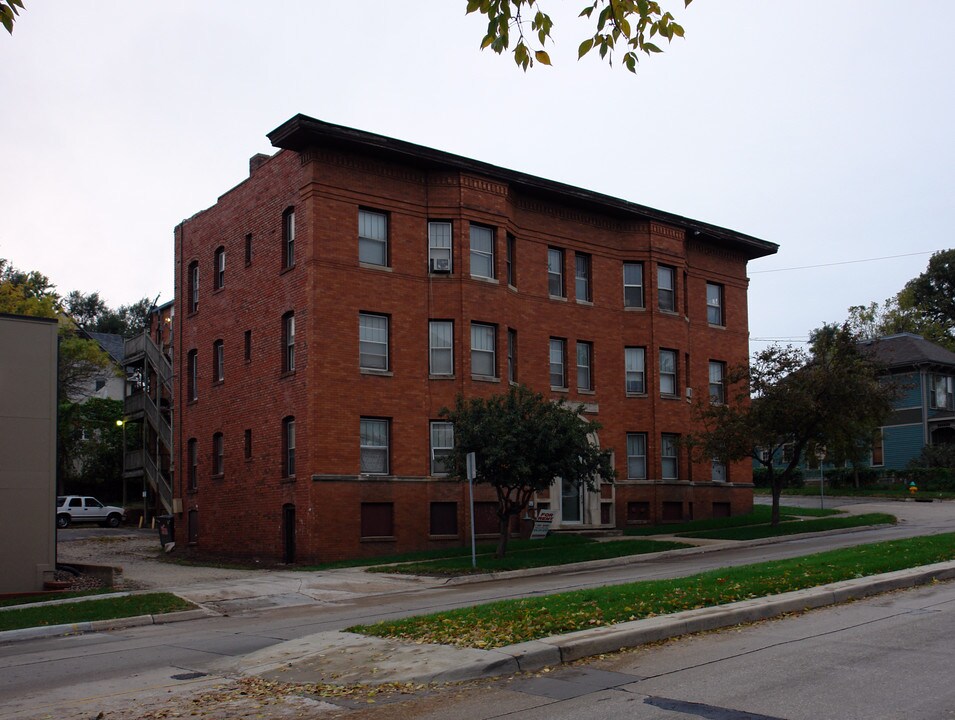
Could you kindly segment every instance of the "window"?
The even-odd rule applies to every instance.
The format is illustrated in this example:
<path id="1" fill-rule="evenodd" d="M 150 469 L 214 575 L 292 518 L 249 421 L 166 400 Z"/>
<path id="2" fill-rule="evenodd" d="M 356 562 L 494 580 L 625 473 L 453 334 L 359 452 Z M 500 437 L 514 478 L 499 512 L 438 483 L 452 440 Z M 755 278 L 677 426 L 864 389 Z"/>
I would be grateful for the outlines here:
<path id="1" fill-rule="evenodd" d="M 245 265 L 248 266 L 252 264 L 253 235 L 248 233 L 245 237 L 245 251 L 244 253 Z"/>
<path id="2" fill-rule="evenodd" d="M 472 224 L 470 228 L 470 275 L 477 277 L 494 278 L 494 232 L 489 228 Z"/>
<path id="3" fill-rule="evenodd" d="M 456 536 L 458 534 L 457 511 L 457 502 L 432 502 L 430 505 L 430 521 L 429 534 L 434 535 L 452 535 Z"/>
<path id="4" fill-rule="evenodd" d="M 637 479 L 642 480 L 647 478 L 646 455 L 647 442 L 645 433 L 628 433 L 626 437 L 627 443 L 627 475 L 628 479 Z"/>
<path id="5" fill-rule="evenodd" d="M 212 474 L 217 476 L 224 475 L 224 443 L 222 433 L 216 433 L 213 435 L 212 450 Z"/>
<path id="6" fill-rule="evenodd" d="M 214 256 L 214 264 L 213 285 L 215 290 L 223 289 L 224 285 L 225 265 L 225 248 L 220 246 L 220 247 L 216 249 Z"/>
<path id="7" fill-rule="evenodd" d="M 434 421 L 430 423 L 431 450 L 430 471 L 432 475 L 445 475 L 449 473 L 451 466 L 451 457 L 454 445 L 453 424 L 449 422 Z"/>
<path id="8" fill-rule="evenodd" d="M 188 281 L 189 313 L 197 312 L 199 301 L 199 265 L 197 261 L 193 261 L 189 266 Z"/>
<path id="9" fill-rule="evenodd" d="M 496 377 L 496 356 L 495 340 L 496 328 L 490 325 L 471 323 L 471 369 L 472 375 L 491 377 Z"/>
<path id="10" fill-rule="evenodd" d="M 658 306 L 660 310 L 667 311 L 675 311 L 675 272 L 674 268 L 662 265 L 658 265 Z"/>
<path id="11" fill-rule="evenodd" d="M 359 210 L 358 223 L 359 247 L 359 261 L 364 263 L 382 266 L 388 266 L 388 226 L 386 214 L 364 210 Z"/>
<path id="12" fill-rule="evenodd" d="M 725 373 L 725 363 L 718 361 L 709 361 L 709 395 L 711 404 L 725 404 L 725 387 L 724 383 Z"/>
<path id="13" fill-rule="evenodd" d="M 678 466 L 678 446 L 679 436 L 674 434 L 662 434 L 661 439 L 661 461 L 662 479 L 667 480 L 674 480 L 678 478 L 679 467 Z"/>
<path id="14" fill-rule="evenodd" d="M 222 340 L 216 340 L 213 345 L 213 383 L 224 382 L 224 345 Z"/>
<path id="15" fill-rule="evenodd" d="M 591 256 L 587 254 L 575 253 L 575 296 L 577 301 L 589 302 L 592 300 L 591 293 Z"/>
<path id="16" fill-rule="evenodd" d="M 385 371 L 389 368 L 388 361 L 389 324 L 387 316 L 360 313 L 359 317 L 360 323 L 360 368 Z"/>
<path id="17" fill-rule="evenodd" d="M 245 429 L 244 434 L 244 458 L 248 460 L 252 458 L 252 429 Z"/>
<path id="18" fill-rule="evenodd" d="M 199 536 L 198 533 L 198 509 L 189 509 L 187 516 L 187 540 L 189 544 L 194 544 L 198 543 Z"/>
<path id="19" fill-rule="evenodd" d="M 517 383 L 517 330 L 512 328 L 507 330 L 507 371 L 508 373 L 507 378 L 510 383 Z"/>
<path id="20" fill-rule="evenodd" d="M 452 376 L 454 372 L 453 353 L 453 321 L 434 320 L 429 322 L 429 373 L 433 375 Z"/>
<path id="21" fill-rule="evenodd" d="M 564 254 L 562 249 L 556 248 L 548 248 L 548 292 L 551 297 L 564 297 L 564 289 L 563 270 Z"/>
<path id="22" fill-rule="evenodd" d="M 567 388 L 566 377 L 566 340 L 559 338 L 550 338 L 549 352 L 550 372 L 550 384 L 552 388 L 559 389 Z"/>
<path id="23" fill-rule="evenodd" d="M 187 400 L 194 401 L 198 399 L 197 390 L 198 384 L 197 369 L 197 350 L 190 350 L 187 355 Z"/>
<path id="24" fill-rule="evenodd" d="M 645 349 L 641 347 L 629 347 L 625 349 L 625 372 L 626 392 L 629 394 L 642 394 L 646 393 L 645 379 Z"/>
<path id="25" fill-rule="evenodd" d="M 361 505 L 360 515 L 361 537 L 365 538 L 384 537 L 394 537 L 393 503 L 388 502 L 378 503 L 363 503 Z"/>
<path id="26" fill-rule="evenodd" d="M 283 268 L 290 268 L 294 266 L 295 260 L 295 209 L 290 207 L 284 211 L 282 218 L 283 260 Z"/>
<path id="27" fill-rule="evenodd" d="M 871 455 L 871 465 L 875 467 L 884 466 L 884 444 L 883 429 L 878 427 L 873 436 Z"/>
<path id="28" fill-rule="evenodd" d="M 706 289 L 707 311 L 707 322 L 712 325 L 720 326 L 724 325 L 723 305 L 723 286 L 718 284 L 710 283 L 706 283 Z"/>
<path id="29" fill-rule="evenodd" d="M 429 269 L 433 272 L 452 272 L 452 224 L 448 222 L 428 222 L 429 250 Z"/>
<path id="30" fill-rule="evenodd" d="M 294 416 L 286 416 L 282 422 L 282 477 L 293 477 L 296 471 L 295 460 L 296 437 L 295 434 L 295 420 Z"/>
<path id="31" fill-rule="evenodd" d="M 677 352 L 673 350 L 669 350 L 661 349 L 659 353 L 659 373 L 660 391 L 661 395 L 674 396 L 677 394 Z"/>
<path id="32" fill-rule="evenodd" d="M 641 308 L 645 307 L 644 293 L 643 270 L 643 263 L 633 262 L 633 263 L 623 263 L 624 307 Z"/>
<path id="33" fill-rule="evenodd" d="M 506 240 L 506 275 L 508 286 L 516 287 L 516 264 L 515 249 L 516 240 L 513 235 L 507 233 Z"/>
<path id="34" fill-rule="evenodd" d="M 711 481 L 716 482 L 725 483 L 727 480 L 727 466 L 725 462 L 717 458 L 713 458 L 711 464 Z"/>
<path id="35" fill-rule="evenodd" d="M 389 470 L 389 421 L 384 419 L 360 418 L 360 472 L 366 474 L 376 474 L 387 475 Z"/>
<path id="36" fill-rule="evenodd" d="M 952 376 L 939 375 L 929 375 L 929 404 L 930 408 L 935 409 L 951 410 L 955 408 L 955 381 Z"/>
<path id="37" fill-rule="evenodd" d="M 578 341 L 576 345 L 577 369 L 577 389 L 580 390 L 590 391 L 594 389 L 593 380 L 592 364 L 593 360 L 593 345 L 589 342 Z"/>
<path id="38" fill-rule="evenodd" d="M 198 490 L 198 444 L 196 438 L 189 438 L 187 445 L 188 479 L 188 490 L 193 491 Z"/>
<path id="39" fill-rule="evenodd" d="M 295 371 L 295 318 L 293 312 L 287 312 L 282 319 L 282 343 L 283 353 L 282 370 L 286 373 Z"/>
<path id="40" fill-rule="evenodd" d="M 252 357 L 252 331 L 247 329 L 244 333 L 244 361 L 251 361 Z"/>

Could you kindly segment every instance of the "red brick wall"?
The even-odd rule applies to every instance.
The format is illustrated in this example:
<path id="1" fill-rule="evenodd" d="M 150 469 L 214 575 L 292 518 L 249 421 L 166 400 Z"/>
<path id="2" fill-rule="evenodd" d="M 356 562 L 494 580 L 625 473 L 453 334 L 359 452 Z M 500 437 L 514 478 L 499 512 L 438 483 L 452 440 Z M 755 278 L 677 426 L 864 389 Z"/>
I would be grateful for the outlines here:
<path id="1" fill-rule="evenodd" d="M 437 172 L 322 149 L 304 155 L 283 151 L 261 164 L 247 180 L 177 228 L 177 447 L 182 468 L 187 439 L 198 438 L 200 459 L 198 492 L 175 488 L 185 510 L 199 510 L 199 551 L 272 559 L 282 556 L 282 506 L 288 502 L 296 507 L 296 549 L 299 560 L 321 561 L 436 547 L 449 541 L 428 537 L 429 501 L 458 501 L 460 539 L 464 540 L 466 486 L 429 476 L 429 424 L 459 393 L 486 395 L 506 390 L 506 328 L 518 330 L 518 380 L 552 397 L 592 405 L 602 447 L 614 448 L 618 475 L 615 515 L 618 526 L 625 526 L 627 501 L 649 501 L 656 522 L 663 502 L 683 502 L 684 516 L 709 517 L 714 502 L 730 502 L 734 515 L 751 509 L 751 470 L 745 461 L 729 467 L 730 484 L 710 484 L 710 462 L 693 465 L 681 449 L 680 483 L 626 482 L 626 432 L 647 432 L 649 480 L 660 478 L 660 433 L 687 434 L 692 410 L 683 390 L 689 383 L 696 397 L 707 397 L 708 361 L 746 362 L 747 336 L 745 257 L 696 239 L 687 239 L 682 230 L 528 198 L 502 183 L 459 173 Z M 391 419 L 390 479 L 359 479 L 359 418 Z M 358 316 L 361 310 L 389 316 L 389 375 L 361 374 L 358 365 Z M 388 214 L 389 268 L 359 265 L 357 229 L 359 207 Z M 428 379 L 428 318 L 454 320 L 454 378 Z M 473 379 L 470 368 L 470 321 L 497 325 L 497 382 Z M 469 233 L 471 221 L 496 229 L 496 283 L 469 277 Z M 429 275 L 427 265 L 427 220 L 453 222 L 453 274 Z M 395 539 L 361 541 L 360 502 L 394 502 Z M 623 310 L 622 264 L 625 260 L 644 262 L 646 310 Z M 624 346 L 646 346 L 646 397 L 625 397 Z M 656 357 L 660 348 L 677 349 L 679 398 L 660 398 Z M 552 392 L 549 385 L 548 338 L 567 338 L 567 392 Z M 676 268 L 677 313 L 656 310 L 657 262 Z M 296 372 L 281 375 L 281 317 L 291 309 L 296 317 Z M 292 414 L 296 419 L 296 476 L 281 478 L 281 420 Z M 547 247 L 563 248 L 566 299 L 550 299 L 547 290 Z M 289 206 L 296 207 L 296 265 L 282 271 L 281 214 Z M 576 390 L 575 341 L 592 342 L 594 392 Z M 592 256 L 592 303 L 574 300 L 574 252 Z M 724 285 L 726 327 L 714 328 L 706 323 L 706 281 Z M 186 272 L 193 259 L 201 264 L 199 312 L 188 314 L 185 301 Z M 185 403 L 185 356 L 192 348 L 198 349 L 199 400 Z M 517 290 L 506 286 L 504 257 L 506 233 L 516 236 Z M 211 477 L 211 436 L 218 431 L 225 437 L 225 473 Z M 227 249 L 225 288 L 212 291 L 213 251 L 222 244 Z M 225 346 L 225 382 L 212 384 L 212 343 L 221 338 Z M 244 331 L 253 333 L 252 362 L 243 361 Z M 244 429 L 253 430 L 252 458 L 243 455 Z M 253 235 L 253 263 L 244 264 L 244 242 Z M 186 542 L 185 513 L 177 528 L 179 542 Z"/>

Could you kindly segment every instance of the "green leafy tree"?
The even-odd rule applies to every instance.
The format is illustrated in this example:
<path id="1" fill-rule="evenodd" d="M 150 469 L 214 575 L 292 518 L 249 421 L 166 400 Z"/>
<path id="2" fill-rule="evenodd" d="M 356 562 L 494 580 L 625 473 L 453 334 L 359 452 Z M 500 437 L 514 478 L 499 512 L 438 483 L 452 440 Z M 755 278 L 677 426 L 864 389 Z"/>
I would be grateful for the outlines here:
<path id="1" fill-rule="evenodd" d="M 128 338 L 141 333 L 145 327 L 149 311 L 154 304 L 146 297 L 130 305 L 124 305 L 115 310 L 109 308 L 96 292 L 86 294 L 74 290 L 65 297 L 66 310 L 77 325 L 87 331 L 118 334 Z"/>
<path id="2" fill-rule="evenodd" d="M 697 403 L 694 407 L 699 429 L 688 440 L 699 459 L 710 458 L 732 461 L 751 458 L 764 467 L 772 492 L 772 525 L 779 523 L 779 501 L 782 489 L 791 482 L 804 458 L 822 445 L 846 456 L 863 443 L 869 442 L 890 411 L 896 389 L 881 377 L 880 368 L 861 352 L 857 337 L 848 326 L 827 325 L 812 334 L 809 353 L 791 347 L 771 346 L 757 353 L 749 366 L 730 369 L 727 379 L 727 400 L 725 404 Z"/>
<path id="3" fill-rule="evenodd" d="M 511 521 L 525 510 L 534 493 L 548 489 L 557 477 L 575 483 L 589 490 L 595 489 L 599 480 L 612 481 L 614 477 L 609 451 L 601 451 L 592 440 L 600 426 L 580 417 L 581 408 L 548 401 L 544 396 L 522 385 L 510 388 L 509 392 L 485 398 L 457 398 L 454 410 L 444 409 L 440 413 L 454 424 L 454 446 L 450 462 L 452 475 L 466 481 L 466 455 L 473 451 L 476 455 L 476 483 L 491 485 L 496 493 L 500 534 L 496 557 L 505 557 Z"/>
<path id="4" fill-rule="evenodd" d="M 20 10 L 24 8 L 22 0 L 0 0 L 0 23 L 11 35 L 14 28 L 14 23 L 18 15 Z"/>
<path id="5" fill-rule="evenodd" d="M 631 72 L 635 72 L 641 55 L 649 55 L 663 51 L 653 40 L 656 36 L 670 42 L 675 37 L 684 37 L 684 28 L 676 22 L 672 13 L 653 0 L 591 0 L 583 4 L 579 17 L 587 18 L 592 24 L 593 34 L 585 38 L 578 46 L 578 60 L 594 50 L 612 66 L 616 51 L 623 50 L 620 61 Z M 552 41 L 553 20 L 542 8 L 541 0 L 467 0 L 467 13 L 479 12 L 488 18 L 487 32 L 481 43 L 482 49 L 489 48 L 497 53 L 512 52 L 515 63 L 525 71 L 536 62 L 545 65 L 552 65 L 545 47 L 548 41 Z M 693 0 L 682 0 L 684 9 Z"/>
<path id="6" fill-rule="evenodd" d="M 61 308 L 59 297 L 54 291 L 54 286 L 47 277 L 36 271 L 26 272 L 17 269 L 4 258 L 0 258 L 0 312 L 37 317 L 56 318 Z"/>

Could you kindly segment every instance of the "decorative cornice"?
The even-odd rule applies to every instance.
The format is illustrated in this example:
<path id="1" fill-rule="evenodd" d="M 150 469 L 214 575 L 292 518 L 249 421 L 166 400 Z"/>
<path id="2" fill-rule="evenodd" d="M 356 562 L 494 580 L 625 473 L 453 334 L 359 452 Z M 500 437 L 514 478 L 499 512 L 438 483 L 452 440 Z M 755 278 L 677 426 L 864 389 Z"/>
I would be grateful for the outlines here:
<path id="1" fill-rule="evenodd" d="M 417 184 L 423 184 L 426 179 L 426 174 L 408 167 L 384 162 L 359 155 L 343 154 L 328 148 L 310 148 L 300 154 L 300 161 L 302 166 L 314 161 L 369 173 Z"/>
<path id="2" fill-rule="evenodd" d="M 460 183 L 462 187 L 468 187 L 480 191 L 501 196 L 508 196 L 508 188 L 507 184 L 493 181 L 488 179 L 465 174 L 460 174 Z"/>
<path id="3" fill-rule="evenodd" d="M 650 233 L 681 241 L 685 239 L 685 231 L 674 227 L 655 222 L 651 222 L 649 228 Z"/>
<path id="4" fill-rule="evenodd" d="M 715 257 L 737 263 L 745 263 L 747 259 L 745 255 L 727 248 L 709 242 L 693 239 L 688 241 L 688 251 L 708 256 Z"/>
<path id="5" fill-rule="evenodd" d="M 519 197 L 513 202 L 516 207 L 525 211 L 546 215 L 564 220 L 572 221 L 622 233 L 647 231 L 648 223 L 622 221 L 598 214 L 526 197 Z"/>

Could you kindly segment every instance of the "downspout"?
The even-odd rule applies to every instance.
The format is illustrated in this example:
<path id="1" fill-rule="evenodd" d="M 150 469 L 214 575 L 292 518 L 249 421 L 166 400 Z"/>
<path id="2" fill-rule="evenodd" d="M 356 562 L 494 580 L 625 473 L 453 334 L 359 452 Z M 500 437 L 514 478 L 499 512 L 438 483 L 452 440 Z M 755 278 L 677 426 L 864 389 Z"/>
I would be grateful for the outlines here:
<path id="1" fill-rule="evenodd" d="M 921 403 L 923 431 L 923 446 L 929 445 L 929 432 L 928 425 L 929 403 L 929 394 L 930 390 L 927 383 L 927 374 L 925 364 L 919 367 L 921 391 Z"/>

